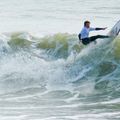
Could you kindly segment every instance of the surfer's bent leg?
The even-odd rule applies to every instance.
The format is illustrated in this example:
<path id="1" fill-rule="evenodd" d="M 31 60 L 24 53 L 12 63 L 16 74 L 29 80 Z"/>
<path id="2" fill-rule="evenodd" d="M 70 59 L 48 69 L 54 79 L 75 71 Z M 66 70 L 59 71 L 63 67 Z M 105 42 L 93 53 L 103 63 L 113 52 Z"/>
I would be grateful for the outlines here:
<path id="1" fill-rule="evenodd" d="M 88 38 L 84 38 L 83 40 L 82 38 L 82 42 L 84 45 L 88 45 L 90 43 L 90 39 Z"/>
<path id="2" fill-rule="evenodd" d="M 97 36 L 93 36 L 89 38 L 91 40 L 89 41 L 94 41 L 99 38 L 109 38 L 109 36 L 103 35 L 95 35 Z"/>
<path id="3" fill-rule="evenodd" d="M 109 36 L 101 35 L 97 35 L 95 36 L 94 36 L 82 39 L 82 43 L 85 45 L 89 44 L 91 42 L 96 41 L 96 39 L 101 38 L 109 38 Z"/>

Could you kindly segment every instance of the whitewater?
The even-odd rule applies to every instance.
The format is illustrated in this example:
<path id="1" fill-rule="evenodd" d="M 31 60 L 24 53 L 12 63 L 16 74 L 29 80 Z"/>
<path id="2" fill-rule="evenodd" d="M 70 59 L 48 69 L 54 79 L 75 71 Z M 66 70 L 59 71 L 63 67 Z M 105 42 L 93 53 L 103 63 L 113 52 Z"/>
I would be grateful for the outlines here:
<path id="1" fill-rule="evenodd" d="M 115 40 L 107 39 L 102 40 L 98 39 L 97 44 L 93 43 L 87 46 L 87 47 L 79 43 L 77 35 L 79 32 L 84 20 L 88 19 L 92 22 L 92 26 L 108 26 L 108 31 L 95 33 L 93 34 L 107 34 L 120 17 L 120 0 L 109 0 L 111 1 L 103 0 L 99 1 L 93 0 L 50 0 L 52 1 L 44 0 L 1 0 L 0 3 L 0 120 L 119 120 L 120 118 L 120 35 Z"/>

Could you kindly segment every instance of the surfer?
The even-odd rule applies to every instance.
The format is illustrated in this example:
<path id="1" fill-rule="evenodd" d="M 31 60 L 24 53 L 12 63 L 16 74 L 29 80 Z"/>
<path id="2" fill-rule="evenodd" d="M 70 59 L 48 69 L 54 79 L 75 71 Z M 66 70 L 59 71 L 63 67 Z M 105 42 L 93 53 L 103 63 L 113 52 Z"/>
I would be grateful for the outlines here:
<path id="1" fill-rule="evenodd" d="M 103 35 L 98 35 L 89 37 L 89 33 L 90 31 L 101 30 L 106 30 L 107 28 L 108 27 L 102 28 L 94 28 L 90 27 L 90 21 L 85 21 L 84 24 L 84 26 L 78 36 L 80 41 L 85 45 L 86 45 L 92 42 L 96 42 L 96 39 L 101 38 L 109 38 L 109 36 Z"/>

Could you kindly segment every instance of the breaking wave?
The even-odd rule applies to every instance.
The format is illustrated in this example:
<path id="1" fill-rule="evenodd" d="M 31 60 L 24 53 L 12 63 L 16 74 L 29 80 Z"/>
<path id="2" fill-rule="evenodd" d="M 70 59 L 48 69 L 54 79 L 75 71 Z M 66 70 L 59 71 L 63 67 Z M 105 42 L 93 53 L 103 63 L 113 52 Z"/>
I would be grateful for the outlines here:
<path id="1" fill-rule="evenodd" d="M 99 40 L 98 39 L 97 44 L 92 43 L 91 45 L 85 46 L 79 44 L 78 40 L 77 35 L 73 34 L 63 33 L 58 33 L 54 35 L 51 35 L 40 38 L 35 37 L 27 33 L 21 33 L 4 34 L 0 36 L 0 91 L 1 97 L 0 99 L 1 103 L 6 101 L 6 108 L 9 106 L 13 110 L 15 103 L 19 102 L 19 104 L 23 109 L 22 103 L 32 107 L 37 107 L 37 104 L 40 110 L 43 109 L 43 103 L 47 108 L 46 112 L 48 112 L 51 106 L 54 106 L 54 112 L 58 110 L 57 107 L 64 111 L 69 107 L 74 116 L 76 114 L 72 111 L 73 105 L 77 114 L 77 106 L 81 106 L 82 110 L 86 109 L 90 110 L 99 109 L 104 105 L 107 106 L 104 108 L 110 112 L 110 109 L 113 108 L 114 112 L 118 110 L 117 106 L 119 102 L 120 86 L 120 41 L 120 37 L 117 37 L 114 41 L 109 39 Z M 117 100 L 112 103 L 112 106 L 109 106 L 112 100 Z M 13 105 L 10 100 L 15 100 Z M 69 109 L 65 114 L 69 115 Z M 49 116 L 54 113 L 47 113 Z M 98 105 L 100 101 L 102 105 Z M 42 116 L 42 112 L 40 115 L 44 118 L 44 115 Z M 89 103 L 89 106 L 85 106 L 88 104 Z M 34 101 L 34 104 L 31 102 Z M 90 104 L 94 104 L 93 106 Z M 80 116 L 76 116 L 79 118 Z M 5 114 L 2 115 L 5 116 Z"/>

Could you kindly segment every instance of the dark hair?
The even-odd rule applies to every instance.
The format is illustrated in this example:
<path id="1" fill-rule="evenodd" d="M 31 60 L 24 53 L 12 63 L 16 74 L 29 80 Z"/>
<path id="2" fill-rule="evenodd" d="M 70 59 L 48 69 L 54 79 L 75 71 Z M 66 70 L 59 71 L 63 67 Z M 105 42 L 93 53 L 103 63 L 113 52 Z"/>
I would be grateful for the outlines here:
<path id="1" fill-rule="evenodd" d="M 90 23 L 90 21 L 85 21 L 84 24 L 85 27 L 87 23 Z"/>

